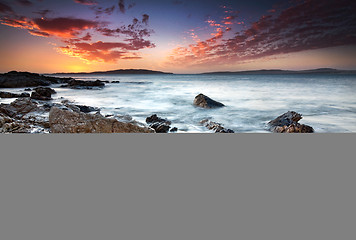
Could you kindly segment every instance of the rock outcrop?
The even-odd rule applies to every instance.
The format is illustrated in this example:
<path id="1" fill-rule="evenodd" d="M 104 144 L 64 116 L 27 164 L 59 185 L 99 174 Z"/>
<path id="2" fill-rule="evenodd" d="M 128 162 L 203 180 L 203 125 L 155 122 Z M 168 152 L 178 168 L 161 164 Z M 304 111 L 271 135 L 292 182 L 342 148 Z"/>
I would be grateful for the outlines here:
<path id="1" fill-rule="evenodd" d="M 102 88 L 106 85 L 105 84 L 104 82 L 99 80 L 94 81 L 90 81 L 74 80 L 74 79 L 70 81 L 69 80 L 68 84 L 60 86 L 62 87 L 66 87 L 74 89 L 89 89 L 98 88 Z"/>
<path id="2" fill-rule="evenodd" d="M 34 89 L 34 92 L 31 93 L 31 97 L 32 99 L 41 100 L 52 100 L 51 95 L 56 93 L 56 91 L 48 87 L 39 87 Z"/>
<path id="3" fill-rule="evenodd" d="M 41 116 L 44 109 L 40 107 L 38 107 L 37 103 L 33 101 L 29 98 L 20 98 L 9 104 L 0 104 L 0 132 L 5 133 L 31 133 L 38 132 L 36 133 L 45 132 L 49 132 L 49 127 L 48 120 L 45 116 Z"/>
<path id="4" fill-rule="evenodd" d="M 92 114 L 79 112 L 75 112 L 69 109 L 60 109 L 56 107 L 52 107 L 49 114 L 49 120 L 50 128 L 52 133 L 150 133 L 154 132 L 152 129 L 135 125 L 131 123 L 124 123 L 112 118 L 104 118 L 100 113 Z"/>
<path id="5" fill-rule="evenodd" d="M 30 94 L 28 93 L 23 93 L 19 94 L 7 92 L 2 92 L 1 90 L 0 94 L 0 98 L 19 98 L 30 97 Z"/>
<path id="6" fill-rule="evenodd" d="M 200 94 L 196 96 L 193 103 L 194 105 L 203 108 L 217 108 L 225 106 L 225 105 L 212 99 L 208 97 L 203 94 Z"/>
<path id="7" fill-rule="evenodd" d="M 13 71 L 4 74 L 0 74 L 0 88 L 12 88 L 31 87 L 44 86 L 48 86 L 52 84 L 65 83 L 73 79 L 71 78 L 62 78 L 45 76 L 34 73 L 24 72 L 19 72 Z"/>
<path id="8" fill-rule="evenodd" d="M 159 117 L 155 114 L 151 116 L 146 118 L 146 123 L 148 123 L 150 127 L 154 129 L 156 132 L 157 133 L 166 133 L 169 131 L 171 123 L 171 121 Z"/>
<path id="9" fill-rule="evenodd" d="M 37 103 L 36 103 L 29 98 L 19 98 L 9 104 L 1 104 L 0 107 L 0 113 L 2 113 L 10 117 L 17 117 L 21 118 L 22 117 L 26 114 L 30 112 L 35 111 L 38 109 Z"/>
<path id="10" fill-rule="evenodd" d="M 214 132 L 216 133 L 234 133 L 234 131 L 233 130 L 224 128 L 220 123 L 218 123 L 208 120 L 210 119 L 204 119 L 206 120 L 202 120 L 200 123 L 204 125 L 204 126 L 210 130 L 216 131 Z"/>
<path id="11" fill-rule="evenodd" d="M 314 129 L 310 126 L 298 123 L 298 121 L 302 119 L 302 115 L 293 111 L 288 111 L 275 119 L 269 122 L 268 121 L 269 130 L 276 133 L 313 133 Z"/>

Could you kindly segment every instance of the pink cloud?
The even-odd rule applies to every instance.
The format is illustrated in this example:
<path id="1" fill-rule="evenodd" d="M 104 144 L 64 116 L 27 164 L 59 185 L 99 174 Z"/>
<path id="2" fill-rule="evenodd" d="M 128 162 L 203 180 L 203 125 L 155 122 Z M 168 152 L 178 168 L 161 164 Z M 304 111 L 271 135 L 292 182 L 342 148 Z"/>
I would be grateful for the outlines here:
<path id="1" fill-rule="evenodd" d="M 174 49 L 168 59 L 171 64 L 187 65 L 236 63 L 275 55 L 336 46 L 352 44 L 356 45 L 356 18 L 354 12 L 356 12 L 356 2 L 348 0 L 332 1 L 305 0 L 280 12 L 280 14 L 275 16 L 268 15 L 262 17 L 245 30 L 236 33 L 234 37 L 223 39 L 224 33 L 219 34 L 221 41 L 210 39 L 196 43 L 187 47 L 181 47 Z M 210 22 L 211 25 L 216 26 L 216 23 Z"/>

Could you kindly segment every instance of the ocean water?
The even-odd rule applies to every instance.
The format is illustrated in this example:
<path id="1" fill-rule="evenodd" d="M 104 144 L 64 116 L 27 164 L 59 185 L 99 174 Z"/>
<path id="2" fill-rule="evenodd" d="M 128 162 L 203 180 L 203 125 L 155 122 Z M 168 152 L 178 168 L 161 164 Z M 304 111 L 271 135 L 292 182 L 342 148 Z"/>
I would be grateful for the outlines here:
<path id="1" fill-rule="evenodd" d="M 146 117 L 154 114 L 172 121 L 172 127 L 177 127 L 180 133 L 212 132 L 199 124 L 200 120 L 207 119 L 221 123 L 224 127 L 232 129 L 236 132 L 256 132 L 260 133 L 267 132 L 265 123 L 290 110 L 302 113 L 303 119 L 299 122 L 311 126 L 318 132 L 356 132 L 356 75 L 331 75 L 323 74 L 321 75 L 71 75 L 74 79 L 83 80 L 95 80 L 120 81 L 120 83 L 107 83 L 105 88 L 98 90 L 78 90 L 62 88 L 56 85 L 52 86 L 57 92 L 53 97 L 55 102 L 60 102 L 64 98 L 79 104 L 99 107 L 103 115 L 109 114 L 130 115 L 137 121 L 145 122 Z M 216 109 L 203 109 L 193 106 L 193 100 L 200 92 L 223 104 L 227 107 Z"/>

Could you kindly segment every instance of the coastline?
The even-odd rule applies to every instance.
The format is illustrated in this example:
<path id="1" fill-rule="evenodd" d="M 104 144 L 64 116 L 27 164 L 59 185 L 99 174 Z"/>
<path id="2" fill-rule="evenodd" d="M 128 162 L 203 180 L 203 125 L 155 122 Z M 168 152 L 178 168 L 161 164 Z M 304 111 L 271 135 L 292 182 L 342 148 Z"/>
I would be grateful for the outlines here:
<path id="1" fill-rule="evenodd" d="M 27 94 L 26 96 L 18 97 L 6 98 L 1 105 L 3 114 L 10 109 L 14 113 L 2 115 L 2 126 L 6 124 L 5 131 L 3 127 L 1 131 L 7 133 L 52 133 L 50 121 L 50 112 L 53 107 L 70 112 L 83 122 L 72 122 L 72 125 L 81 124 L 90 118 L 91 124 L 93 120 L 91 116 L 96 116 L 95 121 L 121 122 L 127 124 L 131 124 L 149 129 L 153 132 L 178 133 L 192 132 L 184 129 L 177 125 L 180 120 L 176 118 L 168 117 L 158 111 L 147 111 L 146 115 L 138 120 L 129 113 L 125 114 L 107 113 L 107 111 L 101 112 L 101 106 L 93 104 L 79 103 L 75 100 L 66 98 L 69 94 L 61 96 L 62 90 L 73 89 L 79 94 L 81 92 L 87 94 L 93 93 L 98 94 L 108 87 L 110 90 L 114 86 L 123 86 L 134 83 L 140 85 L 131 85 L 130 89 L 145 89 L 146 81 L 133 82 L 107 81 L 98 80 L 92 81 L 83 81 L 72 78 L 63 78 L 51 77 L 51 82 L 44 86 L 40 85 L 31 88 L 25 87 L 34 79 L 28 80 L 24 79 L 25 84 L 18 87 L 21 79 L 18 75 L 15 82 L 13 78 L 11 82 L 17 84 L 16 91 L 11 91 L 11 88 L 1 89 L 0 90 L 9 91 L 4 93 L 5 95 Z M 230 133 L 244 133 L 245 131 L 237 129 L 232 130 L 228 123 L 221 124 L 218 117 L 217 119 L 208 113 L 215 113 L 219 110 L 203 110 L 205 106 L 194 106 L 193 99 L 186 99 L 184 104 L 188 104 L 190 108 L 199 109 L 198 112 L 204 112 L 205 117 L 197 118 L 194 121 L 199 128 L 206 129 L 202 132 L 209 133 L 221 132 Z M 288 117 L 281 126 L 267 126 L 276 117 L 283 116 L 283 112 L 278 113 L 270 118 L 265 118 L 259 123 L 261 132 L 315 132 L 302 126 L 304 125 L 297 122 L 302 118 Z M 89 131 L 87 126 L 86 130 L 71 130 L 67 132 L 112 132 L 119 131 L 100 127 Z M 26 106 L 33 106 L 33 110 L 26 112 L 18 112 L 18 109 L 26 108 Z M 156 114 L 156 122 L 151 122 L 146 119 L 152 118 Z M 222 109 L 229 109 L 231 106 L 222 104 Z M 48 77 L 41 75 L 34 76 L 41 76 L 45 81 Z M 55 94 L 55 100 L 51 98 L 51 94 Z M 61 91 L 57 93 L 51 87 Z M 291 107 L 285 113 L 293 110 Z M 25 73 L 17 73 L 21 76 Z M 2 82 L 0 77 L 0 87 Z M 303 111 L 299 109 L 299 112 L 303 113 Z M 112 80 L 116 78 L 108 78 Z M 122 130 L 118 132 L 126 132 Z"/>

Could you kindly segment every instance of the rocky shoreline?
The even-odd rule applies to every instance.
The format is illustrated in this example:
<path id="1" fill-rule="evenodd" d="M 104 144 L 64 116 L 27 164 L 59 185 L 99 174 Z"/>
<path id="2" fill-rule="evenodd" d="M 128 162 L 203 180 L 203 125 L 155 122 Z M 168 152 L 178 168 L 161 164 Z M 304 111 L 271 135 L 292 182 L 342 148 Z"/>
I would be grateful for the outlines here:
<path id="1" fill-rule="evenodd" d="M 126 116 L 110 115 L 104 116 L 100 113 L 100 109 L 92 106 L 79 105 L 64 99 L 60 104 L 51 102 L 52 98 L 52 94 L 56 94 L 55 90 L 48 87 L 52 84 L 64 84 L 59 87 L 77 89 L 99 89 L 104 88 L 107 81 L 82 81 L 71 78 L 67 78 L 49 77 L 37 74 L 24 72 L 17 72 L 13 71 L 5 74 L 0 74 L 0 88 L 25 88 L 22 94 L 0 91 L 0 98 L 17 98 L 9 104 L 0 103 L 0 133 L 163 133 L 176 132 L 180 129 L 176 127 L 171 127 L 172 122 L 168 119 L 164 119 L 154 114 L 146 118 L 146 123 L 141 123 L 133 120 L 131 116 Z M 267 130 L 277 133 L 314 133 L 314 128 L 297 122 L 302 118 L 301 114 L 292 111 L 288 111 L 275 119 L 267 123 Z M 225 107 L 225 105 L 208 97 L 203 94 L 200 94 L 195 97 L 192 104 L 196 107 L 208 110 L 209 109 Z M 199 123 L 215 133 L 235 133 L 231 129 L 223 127 L 222 124 L 213 121 L 209 119 L 203 119 Z M 112 83 L 120 83 L 118 80 Z M 32 91 L 31 94 L 25 91 Z M 33 89 L 27 87 L 34 87 Z"/>

